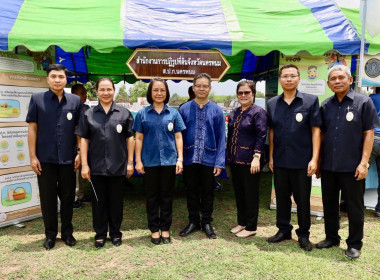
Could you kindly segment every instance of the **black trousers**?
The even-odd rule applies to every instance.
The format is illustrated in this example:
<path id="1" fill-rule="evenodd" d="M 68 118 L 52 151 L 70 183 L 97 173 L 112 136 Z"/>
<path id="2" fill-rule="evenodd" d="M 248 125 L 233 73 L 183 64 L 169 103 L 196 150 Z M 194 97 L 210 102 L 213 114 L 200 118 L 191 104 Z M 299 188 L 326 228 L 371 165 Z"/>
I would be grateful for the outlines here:
<path id="1" fill-rule="evenodd" d="M 297 206 L 297 215 L 299 228 L 295 231 L 298 237 L 309 237 L 309 232 L 311 224 L 310 213 L 311 177 L 307 177 L 307 169 L 291 169 L 276 167 L 274 169 L 274 181 L 276 198 L 277 212 L 277 222 L 276 224 L 280 232 L 287 233 L 291 232 L 293 227 L 290 223 L 291 217 L 291 196 L 293 193 L 293 197 Z"/>
<path id="2" fill-rule="evenodd" d="M 251 174 L 250 171 L 250 166 L 245 166 L 241 165 L 231 164 L 232 181 L 235 194 L 237 209 L 237 219 L 238 225 L 245 226 L 247 231 L 257 231 L 257 226 L 259 210 L 259 182 L 261 173 Z"/>
<path id="3" fill-rule="evenodd" d="M 211 167 L 199 164 L 193 164 L 189 165 L 185 165 L 184 168 L 183 175 L 184 183 L 186 187 L 187 191 L 187 206 L 189 214 L 189 219 L 190 223 L 200 224 L 200 222 L 203 224 L 207 224 L 212 222 L 212 218 L 214 195 L 214 182 L 213 167 Z M 200 213 L 202 216 L 202 221 L 200 218 Z"/>
<path id="4" fill-rule="evenodd" d="M 349 224 L 349 235 L 346 241 L 348 246 L 359 250 L 361 249 L 362 245 L 364 222 L 364 199 L 363 197 L 365 184 L 365 180 L 355 181 L 354 172 L 330 172 L 321 170 L 322 196 L 324 211 L 325 228 L 326 238 L 333 241 L 338 241 L 341 239 L 338 233 L 340 227 L 339 222 L 339 191 L 344 189 L 345 195 L 345 200 Z"/>
<path id="5" fill-rule="evenodd" d="M 157 166 L 155 167 L 145 167 L 144 183 L 146 196 L 146 207 L 148 222 L 148 227 L 153 234 L 153 232 L 164 231 L 169 231 L 172 221 L 173 190 L 175 183 L 176 173 L 175 175 L 176 166 Z"/>
<path id="6" fill-rule="evenodd" d="M 91 179 L 99 201 L 97 201 L 95 196 L 93 193 L 92 200 L 93 227 L 96 234 L 94 240 L 106 238 L 108 229 L 109 227 L 109 234 L 111 238 L 121 238 L 122 236 L 120 229 L 123 217 L 123 193 L 125 176 L 110 176 L 92 175 Z"/>
<path id="7" fill-rule="evenodd" d="M 45 233 L 46 237 L 55 239 L 57 235 L 58 231 L 57 199 L 58 196 L 60 200 L 61 232 L 61 236 L 65 238 L 73 234 L 72 218 L 73 212 L 73 204 L 75 196 L 75 179 L 74 164 L 63 165 L 46 163 L 41 163 L 42 173 L 37 176 L 40 195 L 40 200 L 41 208 L 45 229 Z"/>

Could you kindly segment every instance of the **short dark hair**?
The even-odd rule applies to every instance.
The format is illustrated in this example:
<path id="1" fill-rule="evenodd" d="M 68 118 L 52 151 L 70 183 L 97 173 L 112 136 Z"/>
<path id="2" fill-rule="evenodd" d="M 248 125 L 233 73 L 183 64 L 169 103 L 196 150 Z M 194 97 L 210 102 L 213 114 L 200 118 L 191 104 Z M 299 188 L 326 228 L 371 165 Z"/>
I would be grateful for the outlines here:
<path id="1" fill-rule="evenodd" d="M 95 88 L 97 90 L 99 86 L 100 82 L 104 81 L 108 81 L 111 82 L 113 88 L 115 91 L 115 88 L 113 80 L 109 78 L 105 77 L 98 79 L 96 83 Z"/>
<path id="2" fill-rule="evenodd" d="M 154 82 L 160 82 L 164 83 L 166 91 L 166 97 L 164 101 L 164 104 L 166 104 L 168 103 L 170 98 L 170 94 L 168 86 L 166 81 L 160 78 L 155 78 L 151 80 L 148 86 L 146 97 L 147 97 L 147 101 L 149 104 L 153 104 L 152 91 L 153 86 Z"/>
<path id="3" fill-rule="evenodd" d="M 46 70 L 47 74 L 48 77 L 50 72 L 55 70 L 56 71 L 64 71 L 66 78 L 67 76 L 67 70 L 65 66 L 61 64 L 50 64 L 47 68 Z"/>
<path id="4" fill-rule="evenodd" d="M 200 73 L 196 75 L 193 80 L 193 84 L 195 85 L 196 81 L 197 80 L 201 78 L 206 78 L 210 81 L 209 82 L 211 86 L 211 76 L 209 74 L 205 73 Z"/>
<path id="5" fill-rule="evenodd" d="M 189 86 L 188 90 L 188 94 L 190 99 L 191 100 L 195 98 L 195 94 L 192 86 Z"/>
<path id="6" fill-rule="evenodd" d="M 74 94 L 78 92 L 79 90 L 79 89 L 83 88 L 86 92 L 85 86 L 84 88 L 83 84 L 74 84 L 71 88 L 71 93 Z"/>
<path id="7" fill-rule="evenodd" d="M 286 64 L 281 67 L 279 73 L 279 75 L 280 77 L 283 69 L 294 68 L 297 70 L 298 76 L 300 76 L 300 74 L 299 70 L 297 66 L 292 64 Z"/>
<path id="8" fill-rule="evenodd" d="M 236 91 L 237 93 L 238 91 L 241 86 L 248 85 L 252 92 L 255 97 L 256 93 L 256 90 L 255 85 L 256 85 L 254 81 L 250 80 L 248 80 L 244 79 L 240 81 L 237 86 Z"/>
<path id="9" fill-rule="evenodd" d="M 311 65 L 313 66 L 309 66 L 307 70 L 316 69 L 318 69 L 317 66 Z"/>

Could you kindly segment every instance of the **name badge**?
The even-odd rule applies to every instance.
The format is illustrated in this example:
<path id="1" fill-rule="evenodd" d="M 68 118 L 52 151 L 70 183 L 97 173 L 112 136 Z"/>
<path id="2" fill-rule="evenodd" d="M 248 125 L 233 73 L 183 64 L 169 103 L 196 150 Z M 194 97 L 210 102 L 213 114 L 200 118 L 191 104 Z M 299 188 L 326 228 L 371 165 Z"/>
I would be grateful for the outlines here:
<path id="1" fill-rule="evenodd" d="M 348 112 L 346 115 L 346 120 L 349 121 L 349 122 L 353 120 L 354 116 L 352 112 Z"/>
<path id="2" fill-rule="evenodd" d="M 296 120 L 297 122 L 301 122 L 303 119 L 303 115 L 301 113 L 297 113 L 296 116 Z"/>
<path id="3" fill-rule="evenodd" d="M 67 113 L 67 118 L 68 120 L 72 120 L 72 116 L 73 117 L 71 112 Z"/>
<path id="4" fill-rule="evenodd" d="M 119 123 L 116 127 L 117 132 L 120 133 L 122 132 L 122 125 L 120 124 Z"/>
<path id="5" fill-rule="evenodd" d="M 168 130 L 171 131 L 173 130 L 174 126 L 172 122 L 171 122 L 169 123 L 168 124 Z"/>

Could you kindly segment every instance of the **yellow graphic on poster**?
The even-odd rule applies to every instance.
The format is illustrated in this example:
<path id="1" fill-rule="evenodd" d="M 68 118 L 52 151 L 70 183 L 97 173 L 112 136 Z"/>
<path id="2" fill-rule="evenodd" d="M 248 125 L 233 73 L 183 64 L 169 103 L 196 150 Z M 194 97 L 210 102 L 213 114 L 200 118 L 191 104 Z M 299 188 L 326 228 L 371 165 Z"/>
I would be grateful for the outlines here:
<path id="1" fill-rule="evenodd" d="M 30 161 L 27 142 L 28 127 L 0 127 L 0 168 L 9 168 L 26 166 L 30 165 Z"/>
<path id="2" fill-rule="evenodd" d="M 298 90 L 302 92 L 317 95 L 320 103 L 327 98 L 333 95 L 333 92 L 328 88 L 327 83 L 327 76 L 328 70 L 332 67 L 336 65 L 343 65 L 351 67 L 351 56 L 345 55 L 347 56 L 334 52 L 330 52 L 324 56 L 290 56 L 280 55 L 279 68 L 286 64 L 293 64 L 297 66 L 300 72 L 300 82 L 298 86 Z M 279 83 L 278 86 L 278 91 L 280 95 L 283 91 Z"/>

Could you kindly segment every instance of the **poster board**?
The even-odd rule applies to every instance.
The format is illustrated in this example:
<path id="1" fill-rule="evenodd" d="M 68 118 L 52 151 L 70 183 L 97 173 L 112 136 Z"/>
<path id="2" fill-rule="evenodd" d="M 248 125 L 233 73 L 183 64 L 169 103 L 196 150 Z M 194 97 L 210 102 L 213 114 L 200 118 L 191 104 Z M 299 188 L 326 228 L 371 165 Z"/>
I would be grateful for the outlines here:
<path id="1" fill-rule="evenodd" d="M 1 197 L 0 206 L 0 227 L 16 224 L 37 217 L 41 216 L 39 192 L 36 174 L 31 170 L 30 163 L 27 137 L 28 129 L 28 125 L 25 121 L 31 96 L 34 93 L 45 91 L 48 86 L 46 80 L 46 73 L 44 69 L 53 61 L 52 58 L 53 49 L 43 52 L 31 52 L 21 48 L 17 54 L 10 52 L 0 52 L 0 193 Z"/>
<path id="2" fill-rule="evenodd" d="M 327 87 L 327 74 L 330 68 L 336 65 L 342 64 L 350 68 L 351 66 L 351 56 L 345 56 L 335 52 L 330 52 L 324 56 L 290 56 L 280 55 L 279 68 L 286 64 L 294 64 L 299 68 L 300 74 L 300 82 L 297 89 L 302 92 L 317 95 L 319 100 L 319 105 L 327 98 L 333 95 L 333 92 Z M 312 185 L 310 203 L 311 215 L 323 216 L 322 192 L 321 189 L 321 181 L 313 175 L 312 180 Z M 273 178 L 272 180 L 272 191 L 270 205 L 270 209 L 276 209 L 276 198 L 274 188 Z M 297 207 L 292 196 L 292 211 L 296 212 Z M 278 92 L 279 94 L 283 92 L 280 84 L 278 82 Z"/>
<path id="3" fill-rule="evenodd" d="M 364 54 L 363 63 L 360 63 L 362 78 L 361 85 L 364 86 L 371 86 L 380 87 L 380 54 L 374 55 L 372 55 Z"/>

